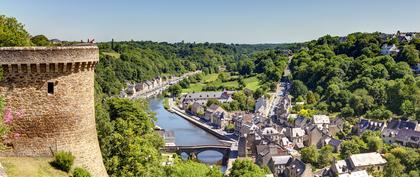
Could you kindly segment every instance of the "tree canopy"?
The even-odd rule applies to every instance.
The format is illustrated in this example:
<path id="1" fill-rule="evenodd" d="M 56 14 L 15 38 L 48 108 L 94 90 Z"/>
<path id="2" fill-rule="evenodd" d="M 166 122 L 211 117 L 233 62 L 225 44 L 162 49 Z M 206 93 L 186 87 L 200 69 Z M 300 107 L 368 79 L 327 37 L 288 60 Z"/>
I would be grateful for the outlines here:
<path id="1" fill-rule="evenodd" d="M 265 175 L 265 174 L 264 170 L 259 167 L 250 160 L 241 160 L 239 159 L 234 162 L 232 167 L 230 173 L 229 177 L 264 177 Z"/>
<path id="2" fill-rule="evenodd" d="M 327 105 L 326 110 L 329 112 L 341 112 L 343 117 L 364 116 L 376 119 L 389 119 L 393 114 L 412 119 L 420 119 L 420 115 L 416 114 L 420 108 L 420 89 L 418 85 L 419 77 L 414 75 L 410 66 L 419 62 L 419 53 L 416 47 L 415 40 L 407 44 L 399 44 L 396 46 L 402 49 L 399 55 L 381 55 L 379 50 L 381 46 L 389 42 L 392 39 L 385 39 L 381 38 L 379 33 L 355 33 L 347 36 L 345 41 L 340 41 L 337 37 L 325 36 L 313 41 L 307 43 L 308 48 L 301 50 L 295 54 L 291 63 L 292 75 L 294 80 L 291 92 L 294 97 L 302 100 L 308 103 L 307 107 L 313 107 L 319 111 Z M 317 94 L 320 99 L 314 99 Z M 312 92 L 310 96 L 305 96 L 310 92 Z"/>
<path id="3" fill-rule="evenodd" d="M 11 17 L 7 17 L 3 15 L 0 15 L 0 47 L 21 46 L 27 46 L 31 45 L 30 36 L 28 32 L 24 29 L 24 25 L 16 20 L 15 18 Z"/>

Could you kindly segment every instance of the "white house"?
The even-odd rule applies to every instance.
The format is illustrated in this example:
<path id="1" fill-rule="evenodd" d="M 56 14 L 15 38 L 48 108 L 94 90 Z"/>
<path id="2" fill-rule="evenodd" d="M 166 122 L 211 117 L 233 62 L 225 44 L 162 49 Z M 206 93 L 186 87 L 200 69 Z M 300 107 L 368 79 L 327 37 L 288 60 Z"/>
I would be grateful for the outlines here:
<path id="1" fill-rule="evenodd" d="M 324 128 L 328 128 L 329 123 L 330 125 L 330 120 L 328 116 L 324 115 L 314 115 L 312 120 L 314 125 L 316 125 L 321 131 Z"/>
<path id="2" fill-rule="evenodd" d="M 395 44 L 390 45 L 386 44 L 384 44 L 381 49 L 381 51 L 380 51 L 382 55 L 390 55 L 399 53 L 400 50 L 397 48 Z"/>

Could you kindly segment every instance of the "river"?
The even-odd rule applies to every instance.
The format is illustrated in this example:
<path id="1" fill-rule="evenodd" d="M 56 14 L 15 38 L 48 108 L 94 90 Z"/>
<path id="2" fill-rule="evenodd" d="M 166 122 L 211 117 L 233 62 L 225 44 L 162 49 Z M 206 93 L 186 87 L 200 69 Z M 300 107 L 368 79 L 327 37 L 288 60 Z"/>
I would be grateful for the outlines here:
<path id="1" fill-rule="evenodd" d="M 175 141 L 176 145 L 180 146 L 185 145 L 185 146 L 198 145 L 207 145 L 222 144 L 219 139 L 203 130 L 197 127 L 183 118 L 177 115 L 167 111 L 163 106 L 163 99 L 159 98 L 149 99 L 149 105 L 151 110 L 156 113 L 157 120 L 156 125 L 168 131 L 173 131 L 175 135 Z M 214 164 L 223 158 L 223 156 L 221 153 L 214 151 L 205 151 L 197 155 L 198 160 L 204 163 L 209 164 Z"/>

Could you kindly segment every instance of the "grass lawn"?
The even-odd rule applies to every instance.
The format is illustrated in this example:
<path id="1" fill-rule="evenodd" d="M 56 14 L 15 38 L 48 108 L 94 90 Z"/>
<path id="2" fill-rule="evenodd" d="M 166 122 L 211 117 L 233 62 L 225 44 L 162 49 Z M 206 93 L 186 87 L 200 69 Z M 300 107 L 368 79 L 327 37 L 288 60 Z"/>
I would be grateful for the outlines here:
<path id="1" fill-rule="evenodd" d="M 206 75 L 204 76 L 202 82 L 193 84 L 190 84 L 190 87 L 185 89 L 182 89 L 182 93 L 188 93 L 197 92 L 201 92 L 204 87 L 210 82 L 216 81 L 218 77 L 218 76 L 217 72 L 216 74 L 212 74 Z M 247 88 L 254 91 L 261 86 L 257 77 L 258 76 L 252 76 L 254 77 L 244 78 L 245 85 L 246 83 L 246 88 Z M 224 82 L 220 82 L 216 83 L 217 86 L 234 87 L 238 87 L 239 85 L 238 81 L 236 80 L 234 81 Z M 233 76 L 231 77 L 236 77 L 237 79 L 237 76 Z"/>
<path id="2" fill-rule="evenodd" d="M 244 81 L 245 85 L 246 83 L 246 88 L 247 88 L 254 91 L 260 87 L 260 84 L 258 79 L 257 76 L 252 76 L 254 77 L 245 78 Z"/>
<path id="3" fill-rule="evenodd" d="M 190 84 L 190 87 L 185 89 L 182 89 L 182 93 L 187 93 L 198 92 L 202 91 L 203 87 L 207 84 L 198 83 L 194 83 L 196 84 Z"/>
<path id="4" fill-rule="evenodd" d="M 229 82 L 225 82 L 220 85 L 222 85 L 228 87 L 238 87 L 239 85 L 238 81 L 231 81 Z"/>
<path id="5" fill-rule="evenodd" d="M 211 82 L 217 80 L 219 74 L 217 73 L 212 73 L 214 74 L 209 74 L 204 76 L 203 79 L 203 83 L 206 83 Z"/>
<path id="6" fill-rule="evenodd" d="M 66 177 L 71 176 L 63 171 L 57 170 L 50 165 L 49 162 L 53 160 L 52 158 L 42 157 L 33 158 L 27 157 L 2 157 L 1 156 L 0 161 L 5 169 L 8 176 L 9 177 Z"/>
<path id="7" fill-rule="evenodd" d="M 104 55 L 108 55 L 113 57 L 116 58 L 120 58 L 120 54 L 116 52 L 102 52 Z"/>

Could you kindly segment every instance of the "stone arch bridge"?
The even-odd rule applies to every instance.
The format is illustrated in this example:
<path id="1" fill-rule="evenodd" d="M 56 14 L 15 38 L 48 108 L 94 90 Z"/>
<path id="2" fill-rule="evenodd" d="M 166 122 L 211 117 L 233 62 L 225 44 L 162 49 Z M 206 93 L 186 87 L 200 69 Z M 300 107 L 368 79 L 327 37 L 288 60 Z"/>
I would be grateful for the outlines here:
<path id="1" fill-rule="evenodd" d="M 229 145 L 196 145 L 192 146 L 165 146 L 164 150 L 165 152 L 174 153 L 180 155 L 184 153 L 188 154 L 189 158 L 192 159 L 197 158 L 197 155 L 204 151 L 211 150 L 216 151 L 222 154 L 223 154 L 222 163 L 222 165 L 227 165 L 229 158 L 231 154 L 231 146 Z"/>

